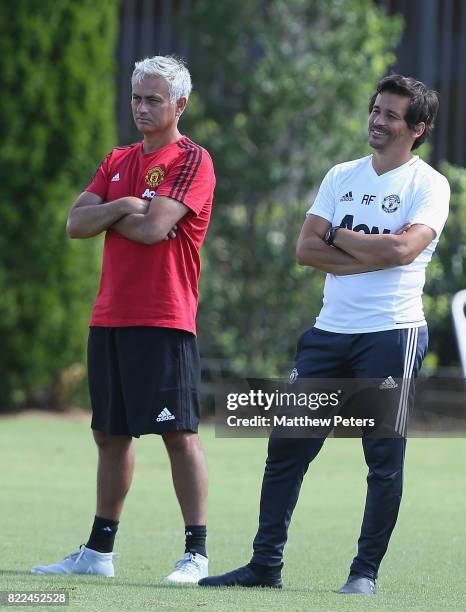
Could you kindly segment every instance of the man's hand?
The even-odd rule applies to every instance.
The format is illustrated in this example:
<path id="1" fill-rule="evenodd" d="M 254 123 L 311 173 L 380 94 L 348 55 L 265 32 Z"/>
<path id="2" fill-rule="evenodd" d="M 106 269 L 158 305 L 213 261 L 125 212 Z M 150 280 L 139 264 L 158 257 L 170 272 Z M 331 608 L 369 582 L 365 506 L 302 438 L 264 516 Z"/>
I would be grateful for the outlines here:
<path id="1" fill-rule="evenodd" d="M 143 244 L 153 244 L 177 237 L 176 233 L 178 221 L 191 210 L 186 206 L 177 201 L 165 196 L 155 196 L 149 204 L 149 208 L 146 214 L 129 214 L 112 225 L 112 228 L 127 238 Z"/>
<path id="2" fill-rule="evenodd" d="M 149 211 L 150 201 L 140 198 L 134 197 L 130 197 L 132 198 L 127 198 L 127 210 L 126 214 L 145 214 Z"/>
<path id="3" fill-rule="evenodd" d="M 175 224 L 165 237 L 164 240 L 167 240 L 172 239 L 176 237 L 176 232 L 178 228 L 179 227 Z"/>
<path id="4" fill-rule="evenodd" d="M 397 235 L 401 235 L 405 233 L 411 228 L 411 223 L 409 222 L 407 222 L 401 226 L 394 234 Z"/>
<path id="5" fill-rule="evenodd" d="M 140 202 L 133 202 L 133 209 L 127 214 L 145 214 L 149 211 L 150 201 L 144 199 L 140 199 Z M 178 226 L 175 224 L 167 234 L 163 240 L 168 240 L 176 238 L 176 231 L 178 230 Z M 137 200 L 137 198 L 134 199 Z"/>

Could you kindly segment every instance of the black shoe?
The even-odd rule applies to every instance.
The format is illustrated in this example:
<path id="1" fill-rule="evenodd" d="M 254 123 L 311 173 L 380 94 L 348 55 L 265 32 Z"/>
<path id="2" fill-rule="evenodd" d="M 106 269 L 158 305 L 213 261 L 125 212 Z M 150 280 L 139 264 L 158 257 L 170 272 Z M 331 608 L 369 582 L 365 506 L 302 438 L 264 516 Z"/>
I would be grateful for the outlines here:
<path id="1" fill-rule="evenodd" d="M 370 578 L 354 574 L 349 576 L 347 582 L 339 589 L 338 593 L 343 594 L 375 595 L 376 591 L 376 581 Z"/>
<path id="2" fill-rule="evenodd" d="M 230 572 L 220 575 L 207 577 L 202 579 L 198 582 L 199 586 L 214 587 L 231 587 L 235 586 L 248 587 L 259 587 L 282 588 L 282 582 L 280 568 L 277 568 L 277 573 L 267 576 L 257 573 L 249 564 Z"/>

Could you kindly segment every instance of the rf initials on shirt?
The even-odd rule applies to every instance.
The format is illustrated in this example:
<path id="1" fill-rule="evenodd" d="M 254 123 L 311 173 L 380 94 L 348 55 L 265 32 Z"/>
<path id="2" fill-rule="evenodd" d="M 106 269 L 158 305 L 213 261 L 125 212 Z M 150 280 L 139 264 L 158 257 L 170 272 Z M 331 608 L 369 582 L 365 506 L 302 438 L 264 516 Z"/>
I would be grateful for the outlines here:
<path id="1" fill-rule="evenodd" d="M 370 194 L 364 194 L 361 201 L 361 204 L 370 205 L 372 201 L 373 201 L 376 199 L 376 195 Z"/>
<path id="2" fill-rule="evenodd" d="M 369 226 L 363 223 L 356 225 L 353 229 L 354 215 L 348 214 L 345 215 L 340 224 L 340 227 L 343 228 L 352 230 L 356 232 L 363 232 L 367 234 L 380 234 L 380 228 L 374 225 L 370 230 Z M 382 229 L 382 234 L 391 234 L 390 229 Z"/>

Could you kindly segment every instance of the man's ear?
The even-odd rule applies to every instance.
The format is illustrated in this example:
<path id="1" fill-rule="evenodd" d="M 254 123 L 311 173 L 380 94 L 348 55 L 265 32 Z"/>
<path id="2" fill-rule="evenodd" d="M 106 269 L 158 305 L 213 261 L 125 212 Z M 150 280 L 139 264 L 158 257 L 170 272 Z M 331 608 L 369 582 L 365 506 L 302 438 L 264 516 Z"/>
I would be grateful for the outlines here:
<path id="1" fill-rule="evenodd" d="M 183 112 L 186 106 L 187 102 L 187 98 L 185 97 L 180 97 L 176 102 L 176 114 L 179 118 Z"/>
<path id="2" fill-rule="evenodd" d="M 421 122 L 414 126 L 413 131 L 416 137 L 417 138 L 418 138 L 424 133 L 426 129 L 426 125 L 425 122 Z"/>

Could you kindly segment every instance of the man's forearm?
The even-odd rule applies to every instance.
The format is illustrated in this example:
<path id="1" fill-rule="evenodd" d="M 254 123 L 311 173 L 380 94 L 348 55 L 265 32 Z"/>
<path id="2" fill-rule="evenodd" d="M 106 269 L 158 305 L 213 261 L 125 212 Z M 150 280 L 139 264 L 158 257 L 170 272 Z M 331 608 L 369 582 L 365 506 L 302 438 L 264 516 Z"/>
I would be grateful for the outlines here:
<path id="1" fill-rule="evenodd" d="M 377 235 L 358 232 L 342 228 L 335 233 L 334 244 L 338 249 L 355 258 L 363 264 L 375 266 L 381 268 L 403 265 L 406 248 L 404 244 L 405 240 L 403 235 L 389 234 Z"/>
<path id="2" fill-rule="evenodd" d="M 337 248 L 326 245 L 324 241 L 316 235 L 304 240 L 300 245 L 297 251 L 297 258 L 300 265 L 308 266 L 316 268 L 323 272 L 338 275 L 343 275 L 356 274 L 374 271 L 379 269 L 384 266 L 363 263 L 353 256 Z"/>
<path id="3" fill-rule="evenodd" d="M 88 238 L 97 235 L 110 227 L 121 218 L 134 210 L 136 202 L 141 199 L 128 196 L 110 202 L 87 206 L 79 206 L 71 210 L 67 223 L 67 229 L 68 235 L 72 238 Z"/>
<path id="4" fill-rule="evenodd" d="M 166 237 L 166 233 L 161 232 L 149 219 L 147 215 L 141 214 L 129 214 L 120 219 L 111 227 L 125 237 L 136 242 L 143 244 L 154 244 L 161 241 Z"/>
<path id="5" fill-rule="evenodd" d="M 144 243 L 144 214 L 130 214 L 121 218 L 111 225 L 112 229 L 118 232 L 125 237 L 129 239 L 140 243 Z"/>

